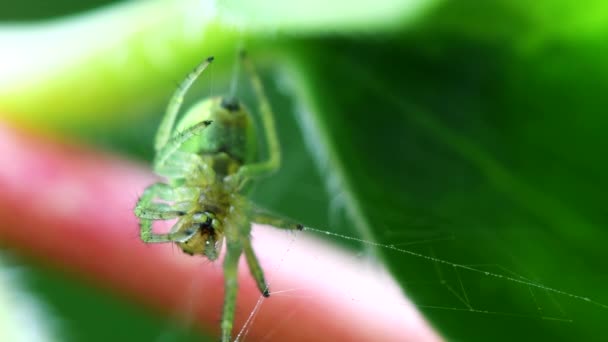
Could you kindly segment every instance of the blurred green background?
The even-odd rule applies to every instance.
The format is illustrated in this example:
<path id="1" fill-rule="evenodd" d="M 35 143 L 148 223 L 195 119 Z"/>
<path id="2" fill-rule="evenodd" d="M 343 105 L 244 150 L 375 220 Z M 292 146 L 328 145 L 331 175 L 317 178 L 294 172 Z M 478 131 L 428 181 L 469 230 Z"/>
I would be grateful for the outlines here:
<path id="1" fill-rule="evenodd" d="M 571 1 L 378 1 L 307 3 L 308 11 L 271 1 L 217 2 L 218 18 L 202 24 L 206 33 L 191 39 L 183 35 L 182 15 L 160 9 L 187 8 L 187 1 L 163 2 L 158 7 L 131 3 L 105 10 L 110 1 L 25 1 L 0 4 L 0 41 L 45 19 L 102 8 L 105 18 L 83 17 L 78 24 L 63 18 L 51 25 L 64 25 L 56 37 L 70 37 L 70 28 L 88 21 L 114 22 L 112 34 L 120 38 L 106 49 L 77 45 L 77 38 L 56 41 L 56 48 L 73 48 L 72 63 L 55 74 L 26 73 L 16 83 L 0 82 L 0 108 L 20 115 L 8 118 L 28 127 L 54 132 L 146 162 L 152 160 L 152 139 L 168 98 L 183 75 L 207 54 L 220 57 L 191 94 L 215 94 L 227 91 L 237 46 L 244 44 L 261 69 L 275 108 L 285 161 L 281 173 L 257 186 L 254 196 L 259 203 L 313 226 L 402 248 L 479 269 L 545 285 L 608 304 L 608 234 L 606 136 L 608 128 L 608 62 L 608 5 L 601 1 L 578 3 Z M 387 250 L 349 246 L 380 257 L 422 312 L 447 339 L 461 341 L 514 340 L 605 341 L 608 310 L 592 303 Z M 114 338 L 113 331 L 129 331 L 119 340 L 150 341 L 172 324 L 113 294 L 108 294 L 28 260 L 11 259 L 27 269 L 26 285 L 60 318 L 67 340 L 105 341 Z M 230 14 L 243 17 L 242 32 L 225 23 Z M 82 84 L 82 97 L 64 99 L 71 86 Z M 176 330 L 176 341 L 201 339 Z M 244 86 L 238 90 L 247 103 L 255 101 Z M 172 53 L 157 58 L 156 54 L 164 47 Z M 37 36 L 28 36 L 36 52 Z M 121 33 L 128 31 L 132 38 L 120 40 Z M 98 47 L 110 39 L 101 34 Z M 161 49 L 147 49 L 154 40 Z M 84 33 L 99 33 L 99 28 Z"/>

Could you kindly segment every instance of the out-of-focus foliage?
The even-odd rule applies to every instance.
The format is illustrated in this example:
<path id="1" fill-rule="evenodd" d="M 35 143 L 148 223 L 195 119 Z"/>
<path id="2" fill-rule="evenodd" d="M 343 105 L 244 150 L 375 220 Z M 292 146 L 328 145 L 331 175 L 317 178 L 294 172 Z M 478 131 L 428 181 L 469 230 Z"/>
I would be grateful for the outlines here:
<path id="1" fill-rule="evenodd" d="M 141 5 L 122 5 L 97 16 L 74 19 L 80 26 L 114 21 L 113 39 L 80 46 L 70 64 L 63 65 L 61 77 L 27 74 L 30 83 L 0 98 L 0 108 L 15 109 L 15 119 L 31 126 L 53 123 L 50 127 L 142 157 L 149 157 L 152 135 L 174 82 L 200 59 L 214 53 L 220 57 L 201 94 L 226 90 L 236 46 L 243 42 L 266 72 L 265 83 L 271 84 L 273 74 L 282 82 L 270 88 L 277 111 L 285 162 L 282 172 L 259 187 L 256 196 L 264 204 L 307 223 L 391 245 L 447 237 L 454 239 L 404 247 L 459 264 L 484 264 L 479 269 L 539 283 L 606 304 L 608 220 L 604 197 L 608 189 L 606 151 L 608 71 L 607 55 L 608 5 L 599 0 L 582 3 L 555 1 L 518 2 L 506 1 L 482 1 L 410 2 L 373 1 L 356 5 L 369 7 L 369 18 L 360 18 L 361 8 L 333 6 L 299 11 L 285 3 L 250 1 L 238 6 L 230 1 L 213 9 L 222 15 L 208 17 L 211 22 L 192 26 L 195 38 L 189 38 L 180 5 L 153 5 L 173 9 L 160 18 L 152 5 L 148 12 L 128 12 Z M 377 250 L 407 293 L 445 337 L 460 340 L 602 340 L 608 310 L 588 302 L 449 267 L 399 253 Z M 331 209 L 343 206 L 351 220 L 329 220 Z M 81 81 L 83 91 L 77 98 L 56 96 L 69 93 Z M 57 37 L 69 33 L 74 22 L 56 23 L 65 26 Z M 374 10 L 374 3 L 385 4 L 390 11 Z M 228 19 L 238 17 L 243 31 Z M 297 21 L 283 20 L 297 13 Z M 0 38 L 13 34 L 7 28 Z"/>
<path id="2" fill-rule="evenodd" d="M 56 338 L 53 325 L 57 325 L 57 322 L 49 319 L 42 305 L 32 296 L 28 294 L 21 284 L 19 270 L 8 266 L 4 255 L 0 255 L 0 340 L 5 341 L 34 341 L 39 342 L 52 341 Z"/>

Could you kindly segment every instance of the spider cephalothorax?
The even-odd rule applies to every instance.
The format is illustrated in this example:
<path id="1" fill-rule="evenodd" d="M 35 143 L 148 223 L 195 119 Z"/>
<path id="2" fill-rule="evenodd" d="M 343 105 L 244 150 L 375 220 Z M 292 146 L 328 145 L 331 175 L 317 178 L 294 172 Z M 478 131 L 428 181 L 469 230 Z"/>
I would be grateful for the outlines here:
<path id="1" fill-rule="evenodd" d="M 226 247 L 224 270 L 226 291 L 221 327 L 223 341 L 230 341 L 233 324 L 237 288 L 237 270 L 239 257 L 244 254 L 251 272 L 262 294 L 269 297 L 269 291 L 261 268 L 252 248 L 250 236 L 251 222 L 268 224 L 285 229 L 303 229 L 302 225 L 278 218 L 259 209 L 247 199 L 244 189 L 247 182 L 276 171 L 280 164 L 280 152 L 270 105 L 264 93 L 261 82 L 250 63 L 243 58 L 244 63 L 250 75 L 253 89 L 260 103 L 259 109 L 268 149 L 267 160 L 259 160 L 257 152 L 257 142 L 252 116 L 245 106 L 233 97 L 213 97 L 201 100 L 189 109 L 180 121 L 176 124 L 177 115 L 185 94 L 193 82 L 212 61 L 211 56 L 198 66 L 182 83 L 171 99 L 156 136 L 154 169 L 157 174 L 166 178 L 166 183 L 156 183 L 145 189 L 136 206 L 135 213 L 140 219 L 142 241 L 146 243 L 175 242 L 186 254 L 206 256 L 210 260 L 217 260 L 224 240 Z M 155 233 L 152 229 L 152 221 L 178 219 L 168 233 Z"/>

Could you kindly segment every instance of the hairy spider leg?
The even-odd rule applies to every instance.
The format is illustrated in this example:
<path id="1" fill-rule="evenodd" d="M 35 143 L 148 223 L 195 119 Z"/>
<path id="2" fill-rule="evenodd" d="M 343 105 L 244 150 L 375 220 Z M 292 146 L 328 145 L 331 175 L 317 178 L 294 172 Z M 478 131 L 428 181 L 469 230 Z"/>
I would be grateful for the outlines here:
<path id="1" fill-rule="evenodd" d="M 208 57 L 204 62 L 199 65 L 187 76 L 185 80 L 181 82 L 178 88 L 173 95 L 168 105 L 165 116 L 164 116 L 158 129 L 155 141 L 155 147 L 156 151 L 160 151 L 168 142 L 175 124 L 176 118 L 183 101 L 185 95 L 190 87 L 199 76 L 209 65 L 214 59 L 214 57 Z"/>
<path id="2" fill-rule="evenodd" d="M 239 240 L 234 240 L 233 234 L 230 234 L 229 227 L 226 227 L 227 248 L 226 257 L 224 263 L 225 289 L 225 298 L 222 321 L 221 325 L 222 329 L 222 342 L 229 342 L 231 337 L 231 332 L 233 328 L 236 297 L 238 287 L 237 278 L 238 259 L 243 252 L 251 274 L 255 281 L 258 288 L 264 297 L 270 297 L 269 287 L 265 279 L 264 272 L 258 260 L 251 244 L 250 227 L 243 229 L 238 229 Z M 251 222 L 244 223 L 249 225 L 253 222 L 273 225 L 279 228 L 290 230 L 302 230 L 303 226 L 301 224 L 275 216 L 255 207 L 250 202 L 242 205 L 247 206 L 250 212 Z"/>
<path id="3" fill-rule="evenodd" d="M 172 199 L 173 189 L 165 183 L 156 183 L 144 189 L 144 193 L 140 198 L 135 208 L 135 212 L 136 216 L 143 219 L 156 220 L 169 220 L 181 216 L 183 212 L 175 209 L 175 208 L 165 203 L 152 202 L 153 199 L 158 198 L 165 200 Z"/>
<path id="4" fill-rule="evenodd" d="M 200 185 L 209 182 L 213 182 L 215 178 L 215 171 L 205 163 L 199 155 L 193 153 L 178 151 L 176 151 L 169 155 L 168 155 L 164 161 L 154 166 L 155 173 L 170 180 L 181 179 L 187 180 L 189 183 L 194 184 L 198 181 Z M 194 191 L 197 188 L 189 188 Z"/>
<path id="5" fill-rule="evenodd" d="M 304 226 L 297 222 L 275 215 L 253 205 L 251 221 L 260 224 L 265 224 L 273 226 L 273 227 L 288 230 L 296 230 L 300 231 L 303 230 Z M 248 239 L 244 245 L 244 250 L 247 262 L 251 273 L 257 283 L 257 286 L 265 297 L 269 297 L 270 295 L 268 286 L 264 279 L 264 275 L 252 247 L 250 238 Z"/>
<path id="6" fill-rule="evenodd" d="M 173 200 L 172 190 L 167 184 L 161 183 L 155 183 L 146 188 L 144 192 L 136 204 L 135 213 L 140 219 L 140 237 L 146 243 L 158 243 L 173 242 L 187 240 L 191 234 L 175 232 L 172 231 L 164 234 L 157 234 L 152 231 L 152 221 L 156 219 L 166 220 L 176 218 L 182 215 L 182 212 L 169 209 L 168 205 L 161 203 L 153 203 L 152 199 L 159 198 L 166 200 Z"/>
<path id="7" fill-rule="evenodd" d="M 200 178 L 209 177 L 212 170 L 206 166 L 199 156 L 194 154 L 178 152 L 181 145 L 201 132 L 210 125 L 212 121 L 203 121 L 181 132 L 177 132 L 171 136 L 176 118 L 186 93 L 196 79 L 214 59 L 209 57 L 192 71 L 180 85 L 172 97 L 169 104 L 156 136 L 155 148 L 157 152 L 154 162 L 154 169 L 157 174 L 170 178 L 188 178 L 194 175 Z M 152 233 L 152 220 L 158 219 L 165 220 L 176 218 L 183 215 L 183 211 L 177 211 L 166 204 L 152 202 L 156 197 L 166 201 L 179 202 L 184 196 L 177 196 L 171 186 L 161 183 L 156 183 L 146 188 L 143 194 L 136 205 L 135 213 L 140 219 L 140 235 L 143 242 L 148 243 L 181 242 L 187 240 L 194 232 L 176 232 L 181 222 L 177 222 L 169 233 L 163 234 Z M 196 169 L 191 169 L 193 164 Z"/>
<path id="8" fill-rule="evenodd" d="M 251 243 L 251 239 L 247 238 L 248 239 L 243 239 L 243 249 L 246 260 L 251 274 L 255 281 L 258 288 L 264 297 L 269 297 L 270 296 L 268 285 L 265 280 L 264 272 L 256 256 Z"/>
<path id="9" fill-rule="evenodd" d="M 136 205 L 135 214 L 141 219 L 140 234 L 142 240 L 147 243 L 182 242 L 186 240 L 194 234 L 187 231 L 181 232 L 174 232 L 181 222 L 179 221 L 175 224 L 170 233 L 164 234 L 157 234 L 152 232 L 152 220 L 158 219 L 165 220 L 176 218 L 184 214 L 184 211 L 178 211 L 164 203 L 158 203 L 152 202 L 156 197 L 164 200 L 178 202 L 182 199 L 181 196 L 173 196 L 173 190 L 169 185 L 158 183 L 146 188 L 142 196 Z M 193 171 L 186 166 L 192 164 L 187 164 L 182 160 L 176 159 L 178 157 L 187 158 L 188 153 L 178 153 L 177 150 L 182 144 L 190 139 L 210 125 L 211 121 L 204 121 L 182 132 L 178 133 L 169 140 L 159 152 L 154 164 L 154 168 L 158 174 L 168 174 L 167 169 L 179 170 L 181 166 L 184 171 Z M 199 164 L 202 169 L 208 170 L 211 169 Z M 190 156 L 190 160 L 196 159 L 194 156 Z M 188 178 L 188 173 L 182 175 Z M 176 158 L 171 158 L 175 154 Z M 171 160 L 171 164 L 166 163 Z M 179 176 L 174 173 L 173 176 Z"/>
<path id="10" fill-rule="evenodd" d="M 301 223 L 285 218 L 278 216 L 267 211 L 261 208 L 254 206 L 252 216 L 252 222 L 269 225 L 274 227 L 283 229 L 288 230 L 298 230 L 300 231 L 304 229 L 304 227 Z"/>
<path id="11" fill-rule="evenodd" d="M 212 123 L 212 121 L 203 121 L 196 124 L 181 132 L 177 132 L 171 139 L 167 141 L 157 153 L 156 157 L 154 161 L 154 170 L 162 169 L 169 157 L 176 153 L 181 146 L 190 139 L 191 139 L 200 133 Z"/>
<path id="12" fill-rule="evenodd" d="M 247 57 L 246 52 L 241 52 L 241 61 L 244 65 L 249 77 L 254 92 L 258 100 L 259 110 L 262 119 L 263 129 L 265 133 L 266 142 L 268 150 L 268 159 L 264 161 L 242 166 L 234 177 L 235 182 L 239 185 L 238 188 L 242 188 L 248 179 L 266 176 L 276 171 L 280 167 L 281 159 L 281 155 L 278 137 L 276 131 L 273 112 L 271 108 L 270 103 L 266 95 L 260 78 L 251 62 Z"/>
<path id="13" fill-rule="evenodd" d="M 224 274 L 225 290 L 223 310 L 221 322 L 221 342 L 231 342 L 231 334 L 233 329 L 237 295 L 238 289 L 238 262 L 242 252 L 242 248 L 239 243 L 230 242 L 230 240 L 227 240 L 227 248 L 223 266 Z"/>

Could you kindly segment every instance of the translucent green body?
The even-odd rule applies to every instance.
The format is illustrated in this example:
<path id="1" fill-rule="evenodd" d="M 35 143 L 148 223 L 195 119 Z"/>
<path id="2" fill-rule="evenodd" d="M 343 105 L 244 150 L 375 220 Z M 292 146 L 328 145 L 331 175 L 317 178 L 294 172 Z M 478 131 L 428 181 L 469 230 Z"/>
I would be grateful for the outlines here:
<path id="1" fill-rule="evenodd" d="M 252 86 L 259 99 L 259 108 L 268 149 L 267 160 L 259 160 L 257 153 L 257 140 L 251 115 L 239 102 L 231 98 L 214 97 L 200 101 L 187 112 L 176 126 L 175 122 L 185 94 L 193 82 L 212 61 L 211 57 L 202 62 L 182 83 L 172 98 L 157 133 L 155 147 L 154 171 L 166 179 L 166 183 L 155 183 L 146 188 L 137 203 L 134 212 L 140 220 L 140 237 L 144 243 L 175 243 L 187 254 L 204 256 L 211 260 L 217 260 L 224 240 L 226 247 L 224 261 L 225 297 L 221 324 L 222 342 L 230 342 L 236 305 L 238 263 L 240 256 L 244 255 L 251 273 L 263 295 L 267 298 L 270 294 L 262 269 L 252 248 L 250 232 L 252 222 L 270 224 L 283 229 L 303 229 L 302 225 L 273 216 L 256 207 L 245 195 L 247 182 L 272 173 L 280 166 L 280 151 L 274 125 L 273 115 L 259 78 L 255 73 L 252 65 L 244 60 L 251 77 Z M 168 233 L 155 233 L 151 225 L 158 220 L 177 220 Z"/>
<path id="2" fill-rule="evenodd" d="M 187 234 L 196 224 L 201 228 L 185 242 L 177 242 L 184 252 L 191 255 L 202 254 L 212 260 L 217 258 L 225 234 L 231 243 L 240 245 L 240 234 L 249 234 L 250 228 L 248 208 L 246 198 L 239 193 L 239 186 L 228 177 L 235 176 L 243 165 L 256 162 L 257 156 L 257 141 L 252 117 L 246 109 L 235 100 L 218 97 L 213 97 L 199 102 L 190 109 L 176 126 L 176 132 L 185 131 L 199 123 L 207 121 L 212 123 L 205 130 L 186 141 L 179 147 L 178 152 L 191 153 L 200 157 L 200 166 L 207 168 L 207 172 L 200 173 L 199 177 L 193 177 L 191 173 L 182 178 L 174 178 L 173 183 L 180 186 L 199 189 L 190 196 L 185 196 L 179 199 L 192 218 L 187 220 L 187 215 L 181 218 L 182 224 L 176 228 L 174 232 Z"/>
<path id="3" fill-rule="evenodd" d="M 197 137 L 186 142 L 181 146 L 179 150 L 197 154 L 204 158 L 213 165 L 214 170 L 218 176 L 224 176 L 236 172 L 236 168 L 243 164 L 247 164 L 255 162 L 257 158 L 257 147 L 258 143 L 252 118 L 246 108 L 235 100 L 229 100 L 219 97 L 213 97 L 199 102 L 190 109 L 176 127 L 177 131 L 181 131 L 198 123 L 207 120 L 214 122 L 204 132 Z M 227 170 L 222 169 L 226 156 L 230 159 L 232 168 Z"/>

